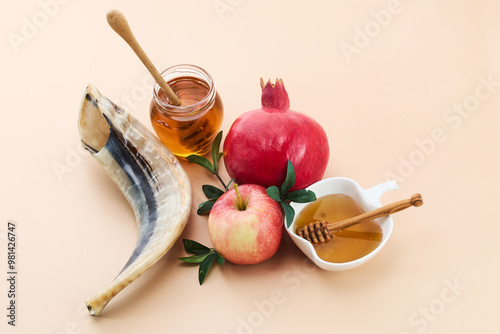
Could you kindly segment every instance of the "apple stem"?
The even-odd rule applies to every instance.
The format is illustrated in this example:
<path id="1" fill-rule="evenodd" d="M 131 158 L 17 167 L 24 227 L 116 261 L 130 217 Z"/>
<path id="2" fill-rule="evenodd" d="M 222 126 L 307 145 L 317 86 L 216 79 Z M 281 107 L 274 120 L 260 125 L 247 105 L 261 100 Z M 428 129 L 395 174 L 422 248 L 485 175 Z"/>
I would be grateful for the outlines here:
<path id="1" fill-rule="evenodd" d="M 241 197 L 238 190 L 238 186 L 235 182 L 234 187 L 237 197 L 238 201 L 237 202 L 237 207 L 239 211 L 244 211 L 246 209 Z"/>

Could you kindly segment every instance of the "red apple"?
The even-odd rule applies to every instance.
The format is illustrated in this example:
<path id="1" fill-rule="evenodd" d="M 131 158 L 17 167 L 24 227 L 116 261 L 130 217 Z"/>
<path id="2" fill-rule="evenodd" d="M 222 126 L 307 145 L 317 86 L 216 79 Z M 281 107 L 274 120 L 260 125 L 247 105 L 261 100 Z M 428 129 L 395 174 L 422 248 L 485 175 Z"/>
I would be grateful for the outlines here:
<path id="1" fill-rule="evenodd" d="M 276 253 L 280 244 L 283 227 L 283 218 L 279 204 L 268 196 L 263 186 L 246 184 L 237 187 L 238 192 L 232 189 L 223 194 L 216 202 L 210 212 L 208 220 L 208 229 L 214 248 L 227 260 L 235 264 L 256 264 L 268 259 Z"/>

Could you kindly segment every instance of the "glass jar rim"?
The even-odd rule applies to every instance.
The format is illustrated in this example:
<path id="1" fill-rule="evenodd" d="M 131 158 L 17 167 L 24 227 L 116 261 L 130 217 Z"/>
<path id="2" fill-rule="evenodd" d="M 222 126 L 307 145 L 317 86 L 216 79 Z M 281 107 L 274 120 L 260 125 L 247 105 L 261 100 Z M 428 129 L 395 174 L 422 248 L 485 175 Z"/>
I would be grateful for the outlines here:
<path id="1" fill-rule="evenodd" d="M 194 104 L 185 106 L 178 106 L 171 104 L 166 100 L 160 98 L 159 93 L 161 89 L 157 82 L 154 83 L 153 88 L 153 95 L 154 103 L 169 113 L 177 115 L 190 115 L 203 111 L 208 104 L 208 106 L 215 100 L 216 87 L 210 74 L 202 68 L 198 66 L 190 64 L 179 64 L 168 68 L 161 73 L 162 76 L 167 82 L 178 77 L 191 77 L 196 78 L 204 82 L 208 86 L 209 90 L 206 96 Z"/>

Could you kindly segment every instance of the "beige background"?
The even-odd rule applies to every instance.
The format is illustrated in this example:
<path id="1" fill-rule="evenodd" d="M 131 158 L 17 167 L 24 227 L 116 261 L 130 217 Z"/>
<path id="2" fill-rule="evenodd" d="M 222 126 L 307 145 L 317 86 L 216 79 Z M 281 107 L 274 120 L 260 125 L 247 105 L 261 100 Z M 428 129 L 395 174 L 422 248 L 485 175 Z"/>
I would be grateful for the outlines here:
<path id="1" fill-rule="evenodd" d="M 18 222 L 18 327 L 8 327 L 5 311 L 0 312 L 0 332 L 7 333 L 258 333 L 334 331 L 338 333 L 497 333 L 500 326 L 498 237 L 500 233 L 497 210 L 500 199 L 500 70 L 499 5 L 497 1 L 459 0 L 289 1 L 243 0 L 133 1 L 3 0 L 0 12 L 1 84 L 0 138 L 2 157 L 0 187 L 0 310 L 7 307 L 6 231 L 8 218 Z M 331 158 L 325 177 L 342 176 L 353 178 L 367 189 L 393 176 L 401 189 L 382 197 L 385 204 L 421 191 L 426 202 L 423 208 L 408 210 L 395 216 L 395 230 L 386 247 L 371 262 L 350 271 L 333 273 L 314 269 L 286 235 L 276 256 L 261 265 L 244 267 L 227 264 L 212 269 L 204 286 L 197 285 L 197 268 L 184 266 L 175 259 L 184 255 L 180 242 L 155 266 L 112 301 L 99 318 L 90 318 L 82 302 L 105 286 L 123 266 L 136 241 L 135 221 L 126 200 L 98 164 L 80 148 L 76 122 L 80 100 L 87 83 L 95 83 L 102 93 L 130 110 L 150 128 L 148 113 L 151 84 L 147 73 L 130 49 L 106 24 L 105 13 L 115 7 L 126 13 L 138 39 L 160 69 L 179 63 L 193 63 L 206 69 L 214 78 L 225 105 L 223 128 L 226 132 L 237 116 L 260 105 L 259 78 L 284 78 L 293 109 L 306 113 L 323 124 L 330 140 Z M 192 181 L 194 206 L 204 200 L 200 185 L 217 181 L 197 166 L 185 166 Z M 210 244 L 205 218 L 193 215 L 182 237 Z M 463 116 L 452 110 L 464 109 Z"/>

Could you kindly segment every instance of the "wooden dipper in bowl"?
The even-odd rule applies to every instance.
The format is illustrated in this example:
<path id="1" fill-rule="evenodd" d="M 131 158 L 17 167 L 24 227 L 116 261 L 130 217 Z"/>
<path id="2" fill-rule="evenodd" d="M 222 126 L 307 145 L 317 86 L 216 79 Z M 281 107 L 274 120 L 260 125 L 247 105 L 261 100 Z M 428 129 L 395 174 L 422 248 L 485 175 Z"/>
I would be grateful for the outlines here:
<path id="1" fill-rule="evenodd" d="M 373 219 L 399 212 L 413 206 L 418 207 L 424 204 L 422 197 L 418 192 L 417 194 L 412 195 L 410 199 L 398 201 L 348 219 L 333 223 L 329 223 L 326 221 L 317 221 L 298 229 L 296 233 L 301 237 L 315 244 L 327 242 L 331 240 L 334 234 L 348 227 Z"/>

